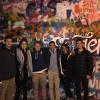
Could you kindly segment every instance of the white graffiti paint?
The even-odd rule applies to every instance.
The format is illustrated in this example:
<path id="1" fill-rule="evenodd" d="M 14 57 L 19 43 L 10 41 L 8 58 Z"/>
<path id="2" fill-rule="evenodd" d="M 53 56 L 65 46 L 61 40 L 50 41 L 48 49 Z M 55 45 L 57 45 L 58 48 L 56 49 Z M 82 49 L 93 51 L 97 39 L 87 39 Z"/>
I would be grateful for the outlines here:
<path id="1" fill-rule="evenodd" d="M 96 38 L 94 37 L 94 33 L 92 32 L 87 33 L 85 36 L 79 35 L 75 35 L 71 37 L 55 37 L 52 35 L 49 36 L 49 40 L 48 38 L 43 38 L 43 41 L 44 45 L 48 45 L 50 41 L 54 41 L 58 47 L 58 44 L 62 44 L 65 40 L 66 41 L 68 42 L 68 41 L 72 43 L 70 44 L 73 48 L 74 42 L 77 38 L 82 38 L 84 40 L 85 48 L 86 48 L 92 53 L 96 55 L 100 55 L 100 38 Z"/>

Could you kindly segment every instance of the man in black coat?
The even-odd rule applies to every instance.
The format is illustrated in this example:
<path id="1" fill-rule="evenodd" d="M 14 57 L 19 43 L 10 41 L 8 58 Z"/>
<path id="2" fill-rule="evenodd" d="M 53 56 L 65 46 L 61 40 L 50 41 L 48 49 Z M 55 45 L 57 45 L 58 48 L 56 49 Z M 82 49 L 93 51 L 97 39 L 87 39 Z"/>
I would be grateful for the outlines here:
<path id="1" fill-rule="evenodd" d="M 84 44 L 82 40 L 83 39 L 78 39 L 76 42 L 76 47 L 75 54 L 73 60 L 73 75 L 75 79 L 75 83 L 76 89 L 77 100 L 82 100 L 81 95 L 81 84 L 82 82 L 82 86 L 84 91 L 84 100 L 88 100 L 88 79 L 90 79 L 93 71 L 93 61 L 92 56 L 90 52 L 84 48 Z"/>
<path id="2" fill-rule="evenodd" d="M 16 71 L 16 62 L 15 51 L 12 47 L 13 44 L 12 39 L 10 36 L 7 36 L 5 39 L 5 46 L 1 48 L 0 49 L 0 100 L 13 100 L 13 89 L 14 87 L 13 88 L 14 84 L 14 79 Z"/>

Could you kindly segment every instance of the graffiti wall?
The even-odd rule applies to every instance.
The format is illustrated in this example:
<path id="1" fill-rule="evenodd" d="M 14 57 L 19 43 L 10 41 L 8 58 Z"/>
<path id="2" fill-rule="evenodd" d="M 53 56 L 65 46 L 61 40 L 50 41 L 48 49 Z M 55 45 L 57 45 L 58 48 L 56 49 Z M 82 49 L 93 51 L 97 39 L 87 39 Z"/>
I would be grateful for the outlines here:
<path id="1" fill-rule="evenodd" d="M 35 40 L 41 40 L 46 48 L 47 45 L 48 47 L 48 43 L 52 40 L 56 42 L 56 45 L 60 47 L 60 44 L 64 42 L 64 41 L 68 43 L 72 52 L 74 49 L 75 38 L 83 38 L 84 40 L 84 46 L 93 54 L 94 58 L 94 75 L 93 79 L 90 80 L 89 84 L 90 90 L 90 94 L 88 95 L 94 95 L 98 98 L 100 99 L 100 0 L 12 0 L 14 1 L 7 0 L 3 0 L 1 3 L 2 7 L 2 11 L 4 15 L 4 17 L 1 12 L 0 15 L 0 33 L 2 33 L 6 31 L 4 29 L 11 31 L 6 33 L 12 34 L 16 36 L 18 41 L 21 37 L 27 37 L 29 41 L 29 45 L 31 49 Z"/>

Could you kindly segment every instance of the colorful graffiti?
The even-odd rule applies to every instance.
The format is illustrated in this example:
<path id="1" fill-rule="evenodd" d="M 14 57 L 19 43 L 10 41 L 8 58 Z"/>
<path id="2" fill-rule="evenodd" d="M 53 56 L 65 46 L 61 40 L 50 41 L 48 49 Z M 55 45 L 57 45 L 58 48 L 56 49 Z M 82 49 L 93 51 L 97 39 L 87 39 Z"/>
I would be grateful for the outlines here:
<path id="1" fill-rule="evenodd" d="M 100 13 L 99 4 L 99 0 L 68 0 L 70 1 L 66 0 L 54 0 L 56 1 L 52 0 L 16 0 L 15 2 L 11 2 L 3 6 L 3 9 L 6 11 L 12 11 L 14 13 L 19 13 L 23 14 L 28 17 L 31 17 L 31 20 L 33 17 L 34 21 L 36 17 L 37 20 L 43 21 L 44 16 L 48 15 L 48 19 L 47 17 L 48 21 L 50 17 L 55 16 L 59 18 L 57 19 L 64 19 L 68 18 L 73 19 L 76 17 L 78 18 L 79 17 L 83 17 L 84 20 L 84 17 L 89 20 L 89 25 L 92 22 L 100 20 Z M 57 1 L 62 1 L 60 2 Z M 41 14 L 41 18 L 40 16 Z M 39 16 L 39 20 L 38 18 Z"/>
<path id="2" fill-rule="evenodd" d="M 66 42 L 68 43 L 73 53 L 75 41 L 78 37 L 84 39 L 84 45 L 94 56 L 94 74 L 93 79 L 89 80 L 90 93 L 89 95 L 96 95 L 98 100 L 100 99 L 100 66 L 100 35 L 100 0 L 12 0 L 14 1 L 7 0 L 3 1 L 2 5 L 3 13 L 8 16 L 7 17 L 7 18 L 1 16 L 2 14 L 0 15 L 0 31 L 1 33 L 5 31 L 6 30 L 2 31 L 1 30 L 7 28 L 8 25 L 8 30 L 12 32 L 14 31 L 14 35 L 16 35 L 17 39 L 16 39 L 17 44 L 21 37 L 27 37 L 30 42 L 30 48 L 33 47 L 33 44 L 35 40 L 41 40 L 46 48 L 47 45 L 48 47 L 48 43 L 52 40 L 55 41 L 56 45 L 60 47 L 61 43 Z M 2 28 L 2 22 L 4 26 Z"/>

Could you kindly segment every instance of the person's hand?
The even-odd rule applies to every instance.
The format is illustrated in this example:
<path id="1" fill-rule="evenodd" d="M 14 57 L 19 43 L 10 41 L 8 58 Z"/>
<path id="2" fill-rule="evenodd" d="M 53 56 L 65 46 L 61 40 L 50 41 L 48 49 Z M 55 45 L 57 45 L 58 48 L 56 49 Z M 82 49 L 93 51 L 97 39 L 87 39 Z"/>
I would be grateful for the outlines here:
<path id="1" fill-rule="evenodd" d="M 61 75 L 64 75 L 63 71 L 61 69 Z"/>
<path id="2" fill-rule="evenodd" d="M 65 69 L 61 69 L 61 75 L 65 75 L 65 71 L 67 71 Z"/>
<path id="3" fill-rule="evenodd" d="M 3 82 L 0 82 L 0 86 L 2 83 Z"/>
<path id="4" fill-rule="evenodd" d="M 85 76 L 88 78 L 86 79 L 91 79 L 91 76 L 89 75 Z"/>

